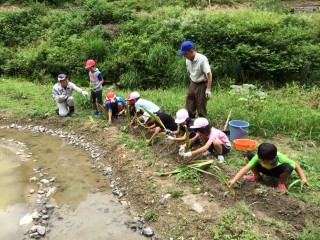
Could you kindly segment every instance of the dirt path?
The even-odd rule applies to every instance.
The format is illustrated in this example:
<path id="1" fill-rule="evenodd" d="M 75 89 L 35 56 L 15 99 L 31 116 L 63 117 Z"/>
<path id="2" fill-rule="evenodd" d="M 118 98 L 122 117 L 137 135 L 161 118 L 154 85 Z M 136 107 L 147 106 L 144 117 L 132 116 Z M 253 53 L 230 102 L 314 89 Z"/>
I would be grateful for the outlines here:
<path id="1" fill-rule="evenodd" d="M 41 125 L 55 129 L 61 128 L 65 131 L 73 131 L 77 134 L 85 135 L 87 140 L 102 149 L 102 158 L 104 163 L 112 166 L 114 176 L 119 179 L 121 190 L 124 195 L 122 199 L 128 201 L 134 212 L 150 219 L 148 223 L 154 230 L 158 239 L 209 239 L 214 239 L 212 230 L 229 220 L 228 234 L 241 238 L 247 229 L 247 217 L 253 223 L 252 228 L 262 236 L 267 232 L 272 239 L 288 239 L 294 237 L 306 227 L 308 220 L 319 225 L 319 212 L 316 206 L 299 201 L 288 195 L 284 195 L 274 188 L 256 183 L 245 183 L 236 189 L 237 195 L 236 199 L 229 195 L 223 195 L 228 190 L 217 178 L 207 175 L 202 175 L 199 184 L 191 181 L 176 182 L 175 176 L 160 177 L 155 173 L 160 170 L 171 171 L 182 164 L 182 160 L 177 156 L 178 145 L 161 139 L 153 146 L 139 149 L 139 141 L 143 139 L 139 130 L 124 133 L 120 131 L 121 124 L 105 128 L 100 128 L 98 122 L 95 124 L 91 122 L 82 123 L 72 119 L 55 117 L 40 121 L 17 122 L 10 113 L 2 113 L 0 124 L 8 124 Z M 243 212 L 243 219 L 238 211 L 243 203 L 249 208 Z M 229 177 L 234 174 L 227 166 L 221 167 Z M 230 209 L 234 210 L 236 215 L 230 214 Z M 122 143 L 119 143 L 119 139 L 122 134 Z M 238 224 L 233 226 L 232 221 Z"/>

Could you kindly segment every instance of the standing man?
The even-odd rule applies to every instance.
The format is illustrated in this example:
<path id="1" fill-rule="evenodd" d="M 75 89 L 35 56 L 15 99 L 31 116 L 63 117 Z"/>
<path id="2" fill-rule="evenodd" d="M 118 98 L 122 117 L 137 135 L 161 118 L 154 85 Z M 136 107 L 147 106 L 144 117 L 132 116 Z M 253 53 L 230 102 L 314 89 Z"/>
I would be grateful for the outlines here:
<path id="1" fill-rule="evenodd" d="M 88 93 L 75 85 L 75 84 L 68 81 L 68 76 L 65 74 L 59 74 L 58 77 L 58 83 L 56 83 L 53 87 L 52 98 L 56 101 L 58 109 L 57 108 L 57 113 L 61 116 L 69 116 L 74 117 L 75 115 L 75 100 L 73 96 L 72 97 L 72 92 L 75 91 L 82 94 L 85 98 L 88 94 Z"/>
<path id="2" fill-rule="evenodd" d="M 181 57 L 184 56 L 186 59 L 186 63 L 187 69 L 190 74 L 191 82 L 186 99 L 186 108 L 188 112 L 191 119 L 196 118 L 196 112 L 198 112 L 198 117 L 207 117 L 207 100 L 209 100 L 211 96 L 212 79 L 212 75 L 210 66 L 207 57 L 195 51 L 194 43 L 191 41 L 184 41 L 181 46 L 181 50 L 178 55 Z"/>

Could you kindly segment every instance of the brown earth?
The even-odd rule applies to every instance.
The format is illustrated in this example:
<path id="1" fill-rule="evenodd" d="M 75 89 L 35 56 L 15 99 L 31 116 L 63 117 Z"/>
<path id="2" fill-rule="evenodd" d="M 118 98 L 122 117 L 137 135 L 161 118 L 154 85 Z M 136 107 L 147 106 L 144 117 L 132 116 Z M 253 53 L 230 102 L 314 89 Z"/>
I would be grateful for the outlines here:
<path id="1" fill-rule="evenodd" d="M 79 122 L 76 118 L 61 118 L 56 116 L 41 120 L 17 120 L 10 112 L 0 111 L 0 124 L 42 125 L 52 129 L 61 129 L 65 131 L 74 131 L 77 135 L 86 135 L 86 141 L 91 142 L 102 150 L 102 162 L 113 167 L 113 178 L 119 178 L 121 189 L 124 194 L 123 198 L 129 202 L 134 213 L 143 215 L 147 212 L 153 212 L 156 221 L 149 220 L 147 224 L 152 227 L 159 239 L 200 239 L 212 239 L 211 229 L 215 227 L 220 218 L 224 215 L 229 208 L 233 208 L 242 201 L 249 205 L 256 222 L 254 228 L 257 232 L 270 234 L 271 239 L 290 239 L 302 231 L 310 221 L 319 226 L 319 210 L 315 205 L 297 200 L 289 195 L 280 192 L 269 184 L 253 183 L 244 183 L 236 188 L 236 198 L 230 195 L 223 195 L 227 190 L 227 186 L 213 176 L 202 174 L 199 184 L 189 181 L 175 182 L 175 176 L 157 176 L 157 170 L 171 171 L 185 163 L 178 155 L 178 144 L 159 138 L 154 145 L 140 149 L 135 149 L 129 145 L 143 139 L 140 129 L 130 129 L 127 136 L 128 144 L 119 143 L 119 138 L 126 122 L 123 120 L 110 127 L 100 128 L 101 120 L 83 122 Z M 183 191 L 183 196 L 175 198 L 170 196 L 162 206 L 159 202 L 167 193 L 173 194 L 179 191 Z M 281 221 L 291 226 L 284 228 L 275 225 L 262 225 L 262 221 Z M 225 164 L 222 169 L 229 178 L 236 173 L 228 168 Z M 241 231 L 245 226 L 241 224 L 233 231 Z M 109 188 L 107 183 L 104 188 Z"/>

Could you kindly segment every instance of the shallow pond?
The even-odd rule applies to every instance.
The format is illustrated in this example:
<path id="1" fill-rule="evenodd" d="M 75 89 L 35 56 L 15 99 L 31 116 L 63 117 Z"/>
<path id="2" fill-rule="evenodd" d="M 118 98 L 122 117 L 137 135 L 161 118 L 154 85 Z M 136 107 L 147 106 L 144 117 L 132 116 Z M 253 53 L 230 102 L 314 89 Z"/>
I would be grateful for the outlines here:
<path id="1" fill-rule="evenodd" d="M 70 145 L 63 139 L 57 136 L 26 131 L 20 131 L 9 129 L 0 129 L 0 223 L 0 239 L 22 239 L 25 231 L 30 228 L 32 224 L 19 226 L 19 221 L 23 216 L 37 208 L 37 192 L 40 187 L 39 180 L 32 182 L 30 178 L 39 176 L 35 170 L 42 169 L 45 179 L 57 179 L 54 183 L 58 190 L 52 196 L 50 200 L 58 207 L 50 218 L 48 227 L 49 231 L 47 235 L 50 239 L 108 239 L 112 240 L 123 239 L 147 239 L 125 227 L 124 221 L 131 220 L 128 209 L 119 203 L 117 198 L 111 194 L 111 190 L 99 192 L 99 187 L 103 181 L 108 181 L 100 174 L 91 172 L 90 153 Z M 30 189 L 34 189 L 36 193 L 30 194 Z"/>

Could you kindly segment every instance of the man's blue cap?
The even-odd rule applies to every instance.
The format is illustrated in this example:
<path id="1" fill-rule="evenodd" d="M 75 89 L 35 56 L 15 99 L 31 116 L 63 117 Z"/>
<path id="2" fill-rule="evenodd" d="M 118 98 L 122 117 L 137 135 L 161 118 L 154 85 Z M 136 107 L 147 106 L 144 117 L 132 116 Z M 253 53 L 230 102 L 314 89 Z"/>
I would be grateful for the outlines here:
<path id="1" fill-rule="evenodd" d="M 185 53 L 189 51 L 194 49 L 195 47 L 194 48 L 194 43 L 191 41 L 186 41 L 182 43 L 181 48 L 181 49 L 178 55 L 181 57 L 185 55 Z"/>
<path id="2" fill-rule="evenodd" d="M 65 74 L 59 74 L 58 77 L 58 81 L 62 81 L 66 79 L 67 77 L 67 75 Z"/>

